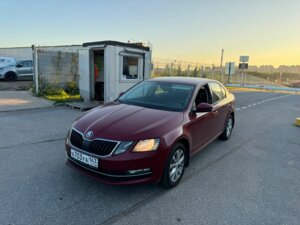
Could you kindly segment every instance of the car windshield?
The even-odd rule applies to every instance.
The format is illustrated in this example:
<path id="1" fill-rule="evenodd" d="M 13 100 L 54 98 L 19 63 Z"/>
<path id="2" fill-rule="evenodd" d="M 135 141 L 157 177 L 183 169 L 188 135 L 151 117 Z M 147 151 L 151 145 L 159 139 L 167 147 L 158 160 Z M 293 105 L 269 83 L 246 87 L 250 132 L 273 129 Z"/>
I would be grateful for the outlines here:
<path id="1" fill-rule="evenodd" d="M 187 106 L 194 89 L 194 85 L 180 84 L 168 82 L 144 81 L 135 86 L 122 95 L 118 100 L 122 103 L 157 109 L 171 111 L 183 111 Z"/>

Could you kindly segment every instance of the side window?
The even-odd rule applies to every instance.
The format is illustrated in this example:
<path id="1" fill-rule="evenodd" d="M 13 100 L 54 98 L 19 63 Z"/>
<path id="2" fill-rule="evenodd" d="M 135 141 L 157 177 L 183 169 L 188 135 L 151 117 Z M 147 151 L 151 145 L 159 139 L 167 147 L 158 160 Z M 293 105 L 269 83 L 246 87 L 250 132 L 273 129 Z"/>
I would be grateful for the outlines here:
<path id="1" fill-rule="evenodd" d="M 139 79 L 140 76 L 141 78 L 141 71 L 142 63 L 139 61 L 141 61 L 139 57 L 129 56 L 121 56 L 122 58 L 122 63 L 121 68 L 122 72 L 121 76 L 122 80 L 135 80 Z"/>
<path id="2" fill-rule="evenodd" d="M 223 93 L 223 98 L 226 98 L 226 89 L 225 91 L 224 87 L 220 86 L 221 87 L 222 95 Z"/>
<path id="3" fill-rule="evenodd" d="M 23 67 L 32 67 L 32 62 L 30 61 L 24 61 L 23 63 Z"/>
<path id="4" fill-rule="evenodd" d="M 204 102 L 205 103 L 209 103 L 210 105 L 211 101 L 211 100 L 209 88 L 207 84 L 203 86 L 199 89 L 199 90 L 195 99 L 194 105 L 195 107 L 200 103 Z"/>
<path id="5" fill-rule="evenodd" d="M 209 86 L 211 91 L 212 99 L 212 103 L 218 102 L 218 101 L 223 99 L 224 97 L 224 95 L 221 88 L 219 84 L 215 83 L 209 83 Z"/>
<path id="6" fill-rule="evenodd" d="M 16 64 L 19 65 L 21 66 L 19 67 L 24 67 L 24 62 L 20 61 L 17 61 Z"/>

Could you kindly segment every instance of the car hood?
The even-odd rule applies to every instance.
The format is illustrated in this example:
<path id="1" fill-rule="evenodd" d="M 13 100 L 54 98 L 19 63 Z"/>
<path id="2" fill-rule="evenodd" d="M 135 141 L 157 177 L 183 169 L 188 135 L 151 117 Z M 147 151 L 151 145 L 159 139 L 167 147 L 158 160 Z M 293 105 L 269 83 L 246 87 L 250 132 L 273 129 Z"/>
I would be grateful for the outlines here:
<path id="1" fill-rule="evenodd" d="M 183 112 L 175 112 L 153 109 L 118 103 L 112 103 L 105 106 L 96 108 L 90 111 L 78 119 L 74 126 L 75 129 L 81 132 L 85 135 L 87 132 L 92 131 L 94 135 L 89 139 L 100 138 L 114 140 L 140 140 L 160 137 L 179 126 L 183 120 Z"/>

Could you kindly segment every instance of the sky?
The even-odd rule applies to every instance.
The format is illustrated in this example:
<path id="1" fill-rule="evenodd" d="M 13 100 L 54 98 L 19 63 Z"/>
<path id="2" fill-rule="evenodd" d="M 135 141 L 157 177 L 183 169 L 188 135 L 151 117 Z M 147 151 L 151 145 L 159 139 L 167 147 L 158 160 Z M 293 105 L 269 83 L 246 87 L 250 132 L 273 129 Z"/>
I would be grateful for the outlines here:
<path id="1" fill-rule="evenodd" d="M 0 47 L 19 47 L 35 45 L 60 45 L 81 44 L 85 42 L 106 40 L 148 42 L 153 45 L 153 57 L 162 58 L 177 59 L 209 64 L 220 65 L 221 49 L 224 49 L 224 63 L 229 61 L 238 62 L 240 55 L 249 55 L 249 65 L 300 65 L 300 0 L 185 0 L 80 0 L 28 0 L 22 1 L 16 0 L 0 1 L 0 19 L 1 23 L 0 38 Z"/>

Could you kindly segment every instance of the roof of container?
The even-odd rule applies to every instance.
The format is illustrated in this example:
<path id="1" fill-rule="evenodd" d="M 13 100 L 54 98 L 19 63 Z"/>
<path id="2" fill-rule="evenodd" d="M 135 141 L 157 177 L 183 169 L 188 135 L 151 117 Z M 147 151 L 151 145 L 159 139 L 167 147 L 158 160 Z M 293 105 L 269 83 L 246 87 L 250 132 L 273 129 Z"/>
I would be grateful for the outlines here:
<path id="1" fill-rule="evenodd" d="M 84 47 L 90 46 L 103 45 L 108 45 L 117 46 L 128 47 L 140 49 L 148 51 L 151 49 L 148 47 L 140 45 L 142 44 L 136 43 L 128 43 L 115 41 L 107 40 L 105 41 L 90 42 L 84 43 L 81 45 Z"/>

